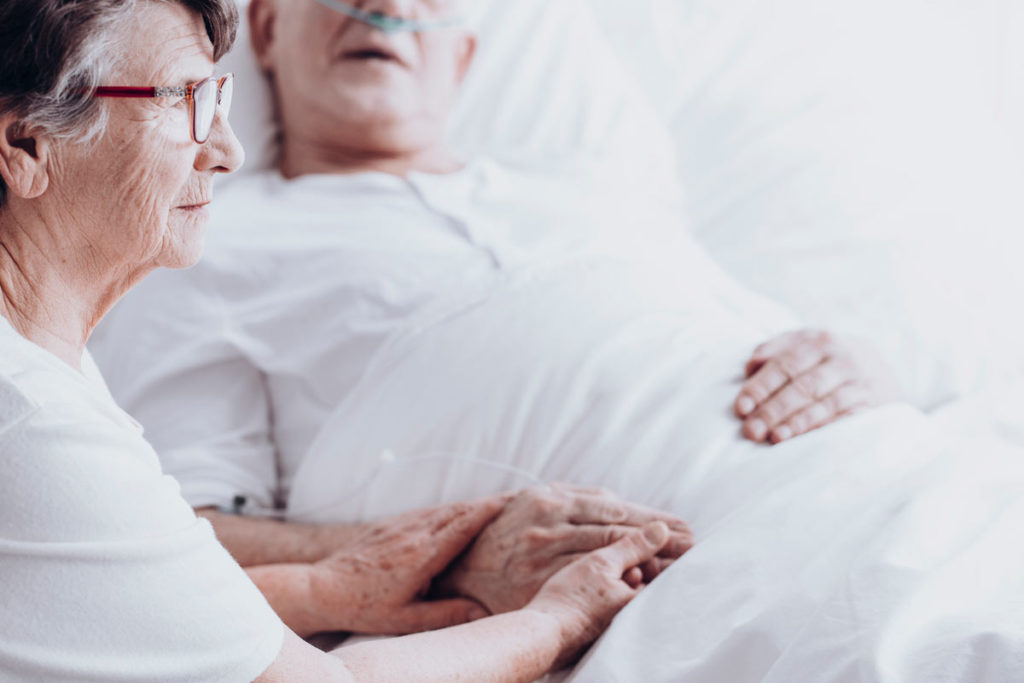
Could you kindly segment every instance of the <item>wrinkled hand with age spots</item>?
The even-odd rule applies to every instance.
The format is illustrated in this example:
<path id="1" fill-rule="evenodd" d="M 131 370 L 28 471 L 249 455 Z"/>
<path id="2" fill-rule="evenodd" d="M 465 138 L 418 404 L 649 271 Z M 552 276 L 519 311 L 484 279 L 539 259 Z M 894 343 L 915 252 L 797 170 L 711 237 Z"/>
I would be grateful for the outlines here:
<path id="1" fill-rule="evenodd" d="M 552 484 L 531 488 L 517 494 L 494 521 L 485 528 L 470 548 L 438 582 L 440 594 L 470 597 L 495 614 L 519 609 L 528 603 L 551 576 L 585 554 L 614 543 L 647 524 L 660 521 L 666 525 L 669 534 L 657 555 L 647 560 L 623 577 L 628 584 L 634 586 L 649 582 L 694 545 L 691 531 L 683 521 L 666 513 L 622 501 L 608 491 L 560 484 Z"/>
<path id="2" fill-rule="evenodd" d="M 417 510 L 372 524 L 333 554 L 313 565 L 310 581 L 320 631 L 341 631 L 394 635 L 414 633 L 451 626 L 487 616 L 487 612 L 477 603 L 464 597 L 433 601 L 424 599 L 432 580 L 456 558 L 503 509 L 508 497 L 498 496 L 474 502 L 452 504 L 424 510 Z"/>
<path id="3" fill-rule="evenodd" d="M 743 434 L 752 441 L 779 443 L 826 425 L 860 410 L 900 400 L 901 392 L 894 373 L 878 351 L 865 341 L 842 338 L 823 331 L 802 330 L 784 334 L 758 347 L 746 366 L 746 380 L 734 404 L 735 413 L 743 420 Z"/>
<path id="4" fill-rule="evenodd" d="M 553 618 L 559 626 L 560 638 L 560 656 L 553 669 L 562 668 L 577 660 L 587 646 L 595 640 L 607 629 L 615 615 L 635 597 L 645 584 L 627 581 L 623 578 L 640 572 L 640 568 L 654 560 L 670 541 L 670 532 L 665 523 L 658 521 L 633 529 L 614 543 L 582 556 L 558 571 L 543 586 L 538 594 L 526 605 L 526 609 L 543 613 Z"/>

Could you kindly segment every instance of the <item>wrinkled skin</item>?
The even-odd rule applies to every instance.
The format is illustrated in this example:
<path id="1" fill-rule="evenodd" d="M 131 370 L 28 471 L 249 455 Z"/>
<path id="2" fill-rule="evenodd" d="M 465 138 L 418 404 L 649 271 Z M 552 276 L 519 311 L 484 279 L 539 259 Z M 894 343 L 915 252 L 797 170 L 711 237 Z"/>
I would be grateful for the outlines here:
<path id="1" fill-rule="evenodd" d="M 527 605 L 526 609 L 544 612 L 554 617 L 561 625 L 561 655 L 552 670 L 569 665 L 577 659 L 587 646 L 599 637 L 607 628 L 616 614 L 638 594 L 645 582 L 631 582 L 624 579 L 664 551 L 666 544 L 671 542 L 671 530 L 662 522 L 658 521 L 631 530 L 615 543 L 583 556 L 561 569 L 545 582 L 537 596 Z"/>
<path id="2" fill-rule="evenodd" d="M 311 588 L 324 622 L 316 630 L 337 630 L 381 634 L 407 634 L 451 626 L 486 616 L 487 612 L 473 600 L 464 598 L 430 601 L 424 599 L 434 577 L 445 569 L 501 511 L 505 503 L 505 497 L 494 497 L 479 501 L 455 504 L 411 512 L 368 525 L 333 554 L 313 565 Z"/>
<path id="3" fill-rule="evenodd" d="M 670 514 L 622 501 L 608 491 L 553 483 L 519 492 L 506 506 L 501 515 L 485 528 L 469 549 L 439 582 L 439 587 L 445 594 L 466 596 L 474 599 L 494 614 L 521 608 L 533 598 L 544 582 L 561 569 L 586 553 L 615 543 L 646 524 L 660 520 L 669 530 L 668 538 L 657 556 L 623 577 L 631 586 L 650 582 L 668 565 L 692 547 L 693 537 L 687 525 Z"/>

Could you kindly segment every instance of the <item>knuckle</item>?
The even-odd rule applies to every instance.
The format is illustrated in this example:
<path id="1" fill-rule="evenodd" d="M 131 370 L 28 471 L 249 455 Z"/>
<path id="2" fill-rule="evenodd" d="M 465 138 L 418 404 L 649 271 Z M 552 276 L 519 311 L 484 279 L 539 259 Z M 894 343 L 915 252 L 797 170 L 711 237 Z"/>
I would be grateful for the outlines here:
<path id="1" fill-rule="evenodd" d="M 825 402 L 817 402 L 808 410 L 807 419 L 809 424 L 818 424 L 828 419 L 830 414 L 829 409 Z"/>
<path id="2" fill-rule="evenodd" d="M 756 417 L 769 426 L 776 424 L 780 419 L 783 412 L 783 408 L 780 404 L 780 400 L 776 399 L 765 403 L 759 410 Z"/>
<path id="3" fill-rule="evenodd" d="M 599 517 L 609 523 L 616 523 L 624 521 L 628 518 L 628 511 L 625 505 L 615 502 L 608 502 L 603 505 L 599 512 Z"/>
<path id="4" fill-rule="evenodd" d="M 841 411 L 843 401 L 842 397 L 842 392 L 838 391 L 824 398 L 821 402 L 822 407 L 827 416 L 830 417 Z"/>
<path id="5" fill-rule="evenodd" d="M 523 532 L 523 541 L 528 549 L 535 550 L 549 546 L 554 541 L 554 534 L 550 530 L 539 527 L 532 527 Z"/>
<path id="6" fill-rule="evenodd" d="M 622 532 L 617 528 L 613 526 L 607 526 L 603 532 L 603 540 L 602 545 L 606 546 L 616 542 L 623 536 Z"/>
<path id="7" fill-rule="evenodd" d="M 778 370 L 787 380 L 791 380 L 795 378 L 799 375 L 800 367 L 800 359 L 799 352 L 796 351 L 785 354 L 777 360 L 777 366 Z"/>
<path id="8" fill-rule="evenodd" d="M 808 417 L 804 412 L 793 417 L 786 422 L 784 426 L 788 427 L 793 434 L 799 434 L 807 430 L 808 424 Z"/>
<path id="9" fill-rule="evenodd" d="M 801 397 L 806 398 L 815 398 L 818 392 L 818 378 L 810 374 L 804 374 L 793 380 L 792 385 L 793 390 Z"/>
<path id="10" fill-rule="evenodd" d="M 751 398 L 756 404 L 760 404 L 771 395 L 771 391 L 765 385 L 764 377 L 759 376 L 756 379 L 748 381 L 742 388 L 742 393 Z"/>
<path id="11" fill-rule="evenodd" d="M 587 564 L 588 574 L 595 577 L 607 575 L 613 571 L 614 563 L 607 553 L 603 552 L 595 552 L 590 556 L 590 560 Z"/>

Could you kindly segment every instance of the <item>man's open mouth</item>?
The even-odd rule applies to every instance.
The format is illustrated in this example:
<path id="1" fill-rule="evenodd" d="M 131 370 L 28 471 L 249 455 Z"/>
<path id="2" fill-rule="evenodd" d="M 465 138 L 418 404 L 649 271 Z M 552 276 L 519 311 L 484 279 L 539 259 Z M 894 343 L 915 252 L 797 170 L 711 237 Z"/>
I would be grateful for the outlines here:
<path id="1" fill-rule="evenodd" d="M 391 53 L 379 49 L 371 48 L 367 48 L 349 52 L 345 54 L 345 59 L 366 60 L 376 60 L 392 62 L 398 62 L 397 58 Z"/>

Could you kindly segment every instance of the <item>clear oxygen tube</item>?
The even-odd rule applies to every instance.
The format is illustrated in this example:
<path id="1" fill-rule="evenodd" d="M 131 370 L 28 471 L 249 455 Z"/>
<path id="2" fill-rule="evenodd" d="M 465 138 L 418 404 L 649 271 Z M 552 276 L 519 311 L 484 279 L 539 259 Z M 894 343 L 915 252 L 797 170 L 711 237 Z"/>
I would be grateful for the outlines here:
<path id="1" fill-rule="evenodd" d="M 449 29 L 460 25 L 465 22 L 462 17 L 454 17 L 432 20 L 418 20 L 391 16 L 381 12 L 364 10 L 341 0 L 315 0 L 321 4 L 331 9 L 375 28 L 387 34 L 403 32 L 422 32 Z"/>

